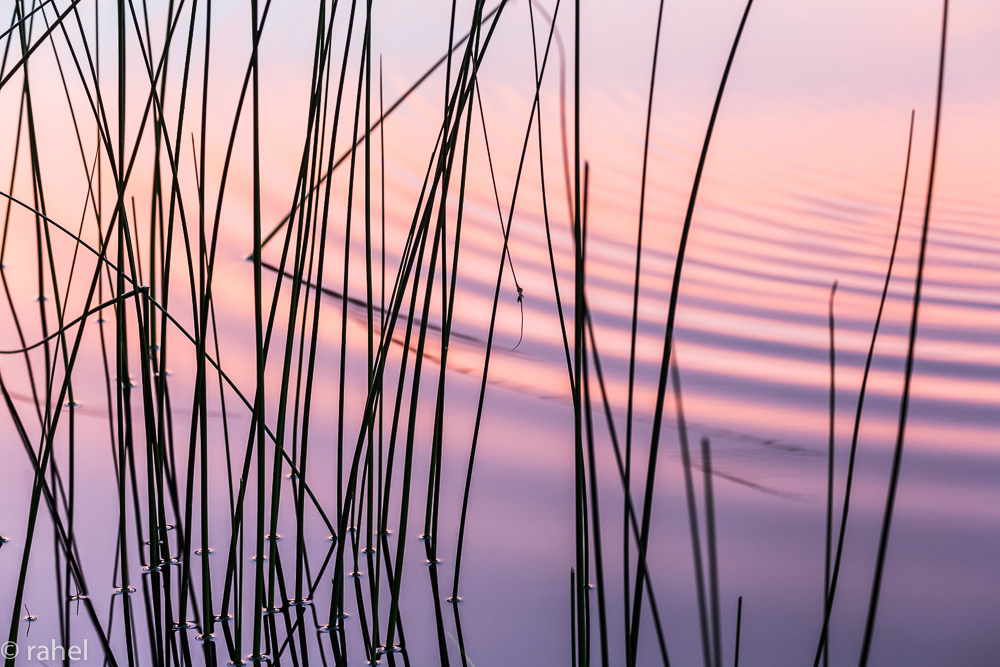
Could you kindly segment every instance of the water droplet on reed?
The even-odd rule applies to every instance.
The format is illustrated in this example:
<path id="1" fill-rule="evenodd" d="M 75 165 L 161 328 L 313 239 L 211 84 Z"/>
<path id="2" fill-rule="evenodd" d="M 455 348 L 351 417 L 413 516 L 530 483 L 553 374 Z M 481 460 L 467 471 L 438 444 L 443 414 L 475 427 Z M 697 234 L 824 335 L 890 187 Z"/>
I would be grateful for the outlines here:
<path id="1" fill-rule="evenodd" d="M 223 615 L 220 614 L 213 616 L 213 620 L 218 623 L 229 622 L 233 620 L 233 616 L 231 614 L 227 614 Z"/>
<path id="2" fill-rule="evenodd" d="M 142 568 L 143 574 L 148 574 L 161 571 L 162 568 L 161 565 L 147 565 Z M 161 563 L 162 565 L 162 560 Z"/>
<path id="3" fill-rule="evenodd" d="M 23 620 L 29 623 L 30 623 L 34 622 L 38 620 L 38 616 L 31 615 L 30 613 L 23 617 Z"/>
<path id="4" fill-rule="evenodd" d="M 252 562 L 253 561 L 257 561 L 259 556 L 255 555 L 251 557 Z M 267 560 L 268 558 L 269 557 L 265 555 L 261 557 L 262 559 L 263 560 Z"/>
<path id="5" fill-rule="evenodd" d="M 436 566 L 440 564 L 441 560 L 437 558 L 432 559 L 434 560 L 429 560 L 425 561 L 425 565 L 429 567 L 432 566 Z"/>
<path id="6" fill-rule="evenodd" d="M 10 538 L 9 538 L 5 536 L 0 536 L 0 546 L 1 546 L 10 542 Z"/>
<path id="7" fill-rule="evenodd" d="M 401 653 L 403 648 L 399 645 L 394 645 L 390 647 L 380 646 L 376 648 L 376 653 L 380 655 L 390 653 Z"/>
<path id="8" fill-rule="evenodd" d="M 131 586 L 126 587 L 119 587 L 114 590 L 114 595 L 131 595 L 135 593 L 136 589 Z"/>
<path id="9" fill-rule="evenodd" d="M 329 634 L 333 630 L 329 624 L 324 624 L 317 627 L 317 631 L 321 634 Z"/>
<path id="10" fill-rule="evenodd" d="M 86 599 L 89 597 L 85 594 L 79 594 L 78 592 L 78 594 L 70 596 L 69 599 L 70 602 L 77 601 L 81 601 Z"/>
<path id="11" fill-rule="evenodd" d="M 268 663 L 272 661 L 269 656 L 262 654 L 254 654 L 246 656 L 250 662 L 254 662 L 259 663 L 264 662 Z"/>
<path id="12" fill-rule="evenodd" d="M 205 549 L 197 549 L 195 552 L 196 555 L 201 556 L 206 555 L 210 555 L 215 551 L 211 548 L 207 548 Z"/>
<path id="13" fill-rule="evenodd" d="M 311 600 L 307 598 L 300 599 L 291 599 L 287 600 L 287 607 L 304 607 L 308 606 L 312 604 Z"/>
<path id="14" fill-rule="evenodd" d="M 167 565 L 177 566 L 181 565 L 181 562 L 179 558 L 174 557 L 167 560 L 166 560 L 164 564 Z"/>
<path id="15" fill-rule="evenodd" d="M 212 642 L 215 640 L 214 633 L 208 633 L 204 634 L 200 634 L 196 635 L 196 640 L 200 642 Z"/>
<path id="16" fill-rule="evenodd" d="M 184 622 L 174 623 L 171 628 L 173 632 L 195 629 L 197 627 L 195 623 L 191 621 L 186 621 Z"/>
<path id="17" fill-rule="evenodd" d="M 367 547 L 362 550 L 362 554 L 372 554 L 377 553 L 377 549 L 374 547 Z"/>
<path id="18" fill-rule="evenodd" d="M 462 599 L 460 596 L 452 596 L 447 598 L 447 602 L 453 604 L 461 603 Z"/>
<path id="19" fill-rule="evenodd" d="M 280 534 L 276 534 L 272 536 L 271 534 L 267 534 L 264 539 L 266 540 L 264 541 L 272 541 L 272 539 L 276 541 L 280 541 L 282 539 L 282 535 Z"/>
<path id="20" fill-rule="evenodd" d="M 64 404 L 65 409 L 66 408 L 73 409 L 79 407 L 80 407 L 80 403 L 79 403 L 75 401 L 70 401 Z"/>
<path id="21" fill-rule="evenodd" d="M 365 574 L 361 571 L 355 571 L 348 574 L 348 577 L 355 579 L 362 577 Z"/>
<path id="22" fill-rule="evenodd" d="M 274 615 L 282 610 L 278 607 L 265 608 L 261 609 L 264 616 Z"/>

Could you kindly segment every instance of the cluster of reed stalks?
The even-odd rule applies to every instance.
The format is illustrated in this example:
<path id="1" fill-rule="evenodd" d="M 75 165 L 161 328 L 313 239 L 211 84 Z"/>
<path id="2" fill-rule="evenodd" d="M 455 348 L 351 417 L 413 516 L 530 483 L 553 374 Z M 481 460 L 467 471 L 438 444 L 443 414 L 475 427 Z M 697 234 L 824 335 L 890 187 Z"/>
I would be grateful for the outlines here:
<path id="1" fill-rule="evenodd" d="M 635 263 L 627 415 L 613 415 L 587 303 L 588 168 L 580 147 L 580 3 L 527 3 L 536 85 L 514 184 L 503 206 L 494 182 L 503 233 L 492 268 L 460 263 L 468 186 L 491 173 L 472 173 L 470 145 L 486 137 L 479 74 L 499 26 L 512 19 L 508 1 L 452 3 L 443 55 L 397 99 L 384 99 L 382 65 L 373 45 L 372 2 L 328 0 L 300 4 L 299 38 L 312 47 L 294 180 L 280 221 L 268 216 L 267 93 L 260 71 L 277 47 L 268 39 L 272 0 L 237 3 L 248 17 L 243 67 L 224 75 L 237 93 L 224 98 L 216 61 L 229 32 L 212 0 L 12 0 L 0 36 L 0 96 L 4 153 L 2 277 L 6 304 L 0 384 L 6 408 L 3 457 L 20 441 L 26 460 L 19 532 L 7 530 L 0 556 L 13 576 L 2 584 L 11 642 L 22 641 L 31 625 L 46 617 L 64 647 L 87 637 L 107 664 L 410 664 L 414 645 L 442 664 L 469 664 L 461 609 L 463 550 L 499 310 L 508 271 L 523 302 L 507 245 L 523 179 L 539 179 L 551 275 L 575 420 L 575 562 L 568 564 L 570 613 L 556 630 L 569 636 L 572 665 L 639 664 L 641 648 L 670 664 L 650 563 L 659 446 L 671 387 L 676 400 L 704 664 L 724 664 L 709 441 L 702 439 L 704 524 L 702 528 L 672 340 L 688 232 L 697 222 L 697 194 L 715 122 L 724 122 L 724 89 L 753 3 L 748 1 L 719 85 L 682 226 L 664 332 L 652 433 L 643 461 L 633 446 L 633 394 L 648 156 L 663 3 L 660 7 L 651 65 Z M 475 271 L 495 285 L 485 341 L 458 526 L 440 525 L 450 351 L 460 276 Z M 433 83 L 442 93 L 436 136 L 407 229 L 386 242 L 385 131 L 412 93 Z M 862 656 L 863 665 L 871 642 L 901 453 L 920 292 L 918 275 L 898 439 Z M 851 476 L 835 536 L 831 446 L 825 605 L 815 661 L 823 658 L 849 509 Z M 608 494 L 621 494 L 623 562 L 607 563 L 600 502 Z M 542 82 L 557 75 L 565 85 L 562 127 L 542 129 Z M 573 281 L 560 280 L 551 234 L 567 221 L 574 241 Z M 405 633 L 414 595 L 430 596 L 434 633 L 417 639 Z M 612 447 L 621 485 L 599 489 L 597 447 Z M 226 268 L 227 229 L 252 239 L 242 269 Z M 563 150 L 564 174 L 550 174 L 526 156 L 537 146 L 538 155 Z M 609 570 L 623 574 L 622 619 L 611 618 Z M 427 564 L 427 583 L 404 585 L 414 558 Z M 442 555 L 440 533 L 457 534 L 457 548 Z M 931 200 L 928 188 L 921 267 Z M 565 194 L 569 211 L 554 213 Z"/>

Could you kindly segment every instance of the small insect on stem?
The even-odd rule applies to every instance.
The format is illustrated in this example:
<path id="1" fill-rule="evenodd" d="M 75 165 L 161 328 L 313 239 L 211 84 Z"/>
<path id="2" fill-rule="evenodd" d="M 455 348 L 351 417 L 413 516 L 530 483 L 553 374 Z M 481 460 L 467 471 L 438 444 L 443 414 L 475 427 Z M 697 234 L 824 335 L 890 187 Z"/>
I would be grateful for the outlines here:
<path id="1" fill-rule="evenodd" d="M 520 333 L 518 342 L 512 349 L 511 351 L 516 350 L 523 340 L 523 328 L 524 322 L 523 305 L 524 295 L 523 288 L 518 284 L 516 284 L 517 295 L 517 303 L 519 304 L 521 317 L 520 324 Z"/>

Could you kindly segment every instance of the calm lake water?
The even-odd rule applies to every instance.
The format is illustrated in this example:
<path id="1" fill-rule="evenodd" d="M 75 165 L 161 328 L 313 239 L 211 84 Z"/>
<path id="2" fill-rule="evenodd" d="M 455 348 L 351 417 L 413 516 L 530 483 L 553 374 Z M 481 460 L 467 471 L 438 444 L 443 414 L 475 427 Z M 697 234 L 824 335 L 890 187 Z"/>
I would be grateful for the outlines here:
<path id="1" fill-rule="evenodd" d="M 903 181 L 911 109 L 915 111 L 912 158 L 899 242 L 861 421 L 851 512 L 830 632 L 830 664 L 858 662 L 896 436 L 933 132 L 942 7 L 937 2 L 758 2 L 750 14 L 723 99 L 695 209 L 679 295 L 675 338 L 702 530 L 705 518 L 700 438 L 711 439 L 724 662 L 733 661 L 738 597 L 743 599 L 740 660 L 745 665 L 811 664 L 822 625 L 830 390 L 829 297 L 835 280 L 835 515 L 839 517 L 860 384 L 892 246 Z M 567 114 L 573 123 L 572 5 L 561 6 L 558 21 L 566 62 L 554 47 L 540 93 L 542 158 L 534 125 L 511 219 L 508 260 L 502 259 L 501 215 L 507 221 L 532 106 L 534 73 L 528 4 L 506 6 L 479 75 L 482 108 L 474 106 L 452 338 L 448 347 L 437 544 L 441 597 L 451 595 L 462 502 L 497 275 L 505 261 L 462 558 L 462 632 L 469 665 L 571 664 L 570 569 L 575 567 L 574 412 L 542 213 L 547 210 L 560 296 L 572 328 L 574 252 L 560 137 L 560 67 L 567 78 Z M 1000 8 L 986 1 L 952 6 L 936 177 L 905 444 L 871 660 L 880 665 L 996 664 L 1000 657 L 995 620 L 1000 612 L 1000 345 L 1000 74 Z M 644 133 L 658 3 L 642 0 L 626 7 L 582 2 L 580 151 L 590 170 L 586 293 L 617 437 L 626 433 L 631 320 Z M 652 117 L 636 347 L 632 497 L 641 512 L 675 254 L 708 119 L 743 5 L 722 0 L 665 6 Z M 145 612 L 149 608 L 147 466 L 140 385 L 132 390 L 136 472 L 120 515 L 115 451 L 120 410 L 105 382 L 116 374 L 113 316 L 102 326 L 90 314 L 72 375 L 76 410 L 64 409 L 54 438 L 58 516 L 72 524 L 88 595 L 121 665 L 125 663 L 118 536 L 124 522 L 139 664 L 153 664 Z M 91 658 L 101 652 L 93 622 L 66 600 L 83 588 L 69 580 L 44 497 L 32 537 L 29 526 L 34 471 L 13 418 L 16 414 L 36 452 L 42 441 L 47 363 L 62 382 L 62 353 L 54 344 L 0 360 L 10 408 L 0 422 L 5 493 L 0 518 L 0 623 L 34 615 L 17 629 L 19 645 L 46 644 L 69 626 L 71 643 L 87 640 Z M 333 524 L 338 522 L 337 444 L 340 394 L 348 466 L 359 434 L 368 385 L 363 166 L 359 152 L 350 247 L 345 243 L 349 161 L 333 175 L 323 286 L 342 294 L 345 258 L 350 258 L 347 318 L 339 296 L 322 298 L 307 480 Z M 286 215 L 293 198 L 306 128 L 316 8 L 291 1 L 271 7 L 261 44 L 261 216 L 265 233 Z M 423 542 L 443 317 L 437 276 L 415 424 L 401 423 L 400 441 L 414 433 L 409 526 L 400 532 L 402 443 L 394 464 L 389 519 L 393 555 L 405 543 L 400 600 L 409 657 L 414 665 L 437 664 L 440 656 Z M 649 565 L 672 665 L 702 664 L 701 642 L 676 405 L 667 397 L 652 507 Z M 64 37 L 55 42 L 81 124 L 82 161 L 50 46 L 29 60 L 47 215 L 97 245 L 96 213 L 85 201 L 97 130 Z M 253 285 L 253 141 L 247 115 L 238 131 L 222 214 L 213 287 L 220 364 L 250 401 L 256 386 Z M 439 69 L 384 124 L 385 204 L 374 194 L 372 219 L 385 218 L 386 291 L 391 290 L 441 122 L 446 87 Z M 208 528 L 215 613 L 219 611 L 231 533 L 230 484 L 240 485 L 252 414 L 228 388 L 220 399 L 218 376 L 210 372 L 207 407 Z M 390 0 L 373 6 L 373 54 L 381 59 L 386 108 L 447 51 L 450 3 Z M 214 213 L 230 130 L 250 52 L 250 14 L 242 2 L 214 4 L 205 170 L 209 221 Z M 17 350 L 56 330 L 56 300 L 50 273 L 40 309 L 35 217 L 14 206 L 4 232 L 7 299 L 0 321 L 0 349 Z M 625 664 L 622 486 L 594 374 L 591 381 L 612 664 Z M 186 491 L 196 367 L 191 343 L 173 329 L 167 338 L 173 418 L 169 458 L 194 509 L 192 550 L 200 546 L 202 474 L 196 465 Z M 25 128 L 15 157 L 23 75 L 0 88 L 0 189 L 35 207 Z M 288 588 L 293 589 L 297 540 L 308 553 L 310 583 L 330 548 L 329 529 L 311 505 L 299 536 L 291 480 L 285 480 L 276 517 Z M 71 240 L 50 226 L 56 283 L 69 320 L 81 315 L 96 261 Z M 251 653 L 258 485 L 251 481 L 240 555 L 245 625 L 240 654 Z M 148 251 L 153 153 L 147 127 L 127 193 L 143 254 Z M 266 422 L 276 430 L 282 377 L 291 288 L 284 280 L 265 384 Z M 100 2 L 102 87 L 117 151 L 114 3 Z M 125 146 L 135 141 L 150 84 L 130 31 Z M 191 292 L 181 233 L 176 229 L 168 310 L 193 331 Z M 337 155 L 351 142 L 363 19 L 359 9 L 346 80 Z M 330 614 L 332 569 L 317 582 L 303 652 L 319 665 L 320 626 Z M 197 226 L 198 196 L 190 140 L 181 140 L 179 184 L 189 224 Z M 387 412 L 395 399 L 406 320 L 399 320 L 385 371 Z M 358 603 L 347 594 L 349 664 L 365 664 Z M 658 664 L 660 657 L 649 611 L 642 618 L 638 664 Z M 167 126 L 175 128 L 183 52 L 170 67 Z M 201 71 L 183 129 L 200 147 Z M 461 660 L 452 608 L 443 603 L 445 638 L 454 665 Z M 104 229 L 116 199 L 107 155 L 102 156 Z M 162 49 L 166 10 L 149 7 L 155 49 Z M 127 355 L 136 386 L 142 361 L 133 329 Z M 195 600 L 203 604 L 201 560 L 190 554 Z M 379 133 L 372 143 L 373 192 L 380 194 Z M 262 249 L 264 262 L 280 263 L 282 233 Z M 31 547 L 21 608 L 13 608 L 21 567 Z M 447 244 L 453 244 L 458 197 L 451 193 Z M 336 22 L 332 42 L 343 48 L 347 15 Z M 455 34 L 466 34 L 472 8 L 462 7 Z M 539 54 L 550 24 L 536 11 Z M 301 421 L 286 424 L 287 443 L 299 443 Z M 483 134 L 485 122 L 496 180 L 494 192 Z M 194 64 L 203 67 L 204 37 L 196 39 Z M 92 44 L 93 3 L 88 3 L 86 35 Z M 296 328 L 291 351 L 309 350 Z M 378 110 L 378 79 L 372 79 L 373 118 Z M 264 271 L 268 304 L 276 273 Z M 183 522 L 166 498 L 168 523 Z M 539 163 L 544 164 L 547 208 L 543 204 Z M 269 449 L 266 500 L 273 499 Z M 381 592 L 381 628 L 390 611 Z M 383 289 L 376 265 L 374 300 Z M 409 378 L 401 405 L 410 409 Z"/>

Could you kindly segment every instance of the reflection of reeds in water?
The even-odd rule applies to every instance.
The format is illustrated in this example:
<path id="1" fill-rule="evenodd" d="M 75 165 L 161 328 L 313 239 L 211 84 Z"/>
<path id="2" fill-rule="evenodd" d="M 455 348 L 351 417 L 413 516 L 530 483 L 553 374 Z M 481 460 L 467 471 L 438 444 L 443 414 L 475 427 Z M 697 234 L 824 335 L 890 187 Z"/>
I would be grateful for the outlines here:
<path id="1" fill-rule="evenodd" d="M 507 2 L 491 10 L 476 1 L 465 33 L 453 6 L 446 54 L 398 100 L 384 108 L 380 67 L 374 67 L 372 5 L 318 4 L 305 128 L 289 214 L 271 228 L 264 217 L 263 92 L 258 75 L 271 1 L 250 3 L 252 46 L 219 173 L 210 158 L 212 2 L 168 3 L 162 50 L 157 54 L 150 7 L 117 2 L 115 75 L 99 65 L 100 10 L 86 16 L 79 4 L 26 6 L 19 0 L 13 9 L 0 72 L 0 95 L 20 97 L 0 256 L 34 265 L 34 275 L 1 275 L 22 370 L 5 361 L 0 390 L 33 474 L 8 639 L 18 641 L 31 578 L 38 569 L 41 523 L 52 522 L 57 630 L 65 647 L 81 636 L 94 637 L 109 665 L 287 661 L 292 664 L 412 663 L 403 617 L 412 613 L 408 544 L 419 523 L 434 636 L 409 640 L 444 664 L 472 665 L 477 658 L 463 631 L 460 583 L 475 467 L 505 271 L 515 269 L 508 245 L 521 180 L 534 166 L 528 157 L 533 133 L 544 156 L 540 92 L 555 42 L 561 57 L 560 2 L 542 16 L 549 29 L 536 33 L 535 2 L 529 2 L 535 91 L 507 213 L 489 163 L 502 234 L 454 551 L 441 539 L 449 360 L 460 275 L 475 270 L 459 263 L 471 172 L 473 132 L 488 136 L 478 77 Z M 712 133 L 752 0 L 746 5 L 716 96 L 690 194 L 672 277 L 648 456 L 643 467 L 635 444 L 633 417 L 647 166 L 663 3 L 658 16 L 649 92 L 636 245 L 624 444 L 619 437 L 586 293 L 589 172 L 580 144 L 580 2 L 574 8 L 573 122 L 560 127 L 574 255 L 571 303 L 553 249 L 543 158 L 538 163 L 549 263 L 574 410 L 575 556 L 570 575 L 570 637 L 572 664 L 639 664 L 644 648 L 643 616 L 652 620 L 658 660 L 669 665 L 665 626 L 653 579 L 653 513 L 668 381 L 672 379 L 694 570 L 701 649 L 705 666 L 725 664 L 711 443 L 702 437 L 704 545 L 673 339 L 685 252 Z M 386 255 L 385 119 L 442 67 L 445 83 L 440 125 L 397 266 Z M 230 288 L 216 272 L 227 182 L 248 133 L 251 154 L 253 362 L 230 351 L 216 296 Z M 33 65 L 51 51 L 77 142 L 61 156 L 76 161 L 86 188 L 84 210 L 76 228 L 49 217 L 53 180 L 44 164 Z M 107 403 L 105 435 L 112 448 L 115 523 L 111 582 L 95 581 L 87 502 L 78 490 L 95 452 L 81 441 L 77 395 Z M 838 539 L 833 547 L 833 294 L 830 301 L 831 413 L 823 609 L 816 661 L 828 655 L 827 636 L 841 564 L 864 393 L 895 253 L 895 240 L 858 403 Z M 868 659 L 901 456 L 931 195 L 929 187 L 898 437 L 862 655 Z M 595 408 L 603 414 L 621 489 L 599 488 L 601 456 Z M 601 498 L 621 501 L 620 559 L 614 559 Z M 37 320 L 17 304 L 28 282 L 38 297 Z M 11 397 L 9 377 L 28 386 L 30 408 Z M 738 597 L 734 662 L 739 660 L 743 600 Z M 334 189 L 335 171 L 347 169 L 345 201 Z M 319 550 L 311 538 L 318 524 L 331 538 Z M 170 380 L 167 360 L 191 369 Z M 363 320 L 363 351 L 349 310 Z M 363 256 L 363 289 L 350 262 Z M 330 248 L 340 248 L 344 265 L 331 267 Z M 335 400 L 320 389 L 332 374 Z M 142 89 L 142 105 L 130 106 L 134 88 Z M 148 181 L 140 182 L 138 164 L 149 164 Z M 339 305 L 339 322 L 324 313 Z M 515 278 L 517 303 L 526 298 Z"/>

